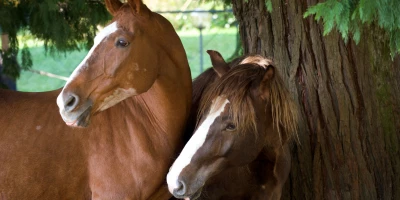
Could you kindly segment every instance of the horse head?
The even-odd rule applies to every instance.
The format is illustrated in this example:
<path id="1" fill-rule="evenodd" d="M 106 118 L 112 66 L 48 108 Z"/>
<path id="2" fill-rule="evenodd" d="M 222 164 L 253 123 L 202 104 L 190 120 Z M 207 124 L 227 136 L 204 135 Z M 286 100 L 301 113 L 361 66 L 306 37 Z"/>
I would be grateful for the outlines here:
<path id="1" fill-rule="evenodd" d="M 166 35 L 161 36 L 157 34 L 176 34 L 172 27 L 162 25 L 166 20 L 153 20 L 159 16 L 150 11 L 140 0 L 128 0 L 127 3 L 122 3 L 118 0 L 106 0 L 106 7 L 113 16 L 111 23 L 98 33 L 94 40 L 94 45 L 89 51 L 87 55 L 74 71 L 56 100 L 59 107 L 62 118 L 68 125 L 75 126 L 88 126 L 91 116 L 108 108 L 111 107 L 129 97 L 141 94 L 149 90 L 163 69 L 160 67 L 162 62 L 159 56 L 161 51 L 166 54 L 165 49 L 166 43 L 163 39 Z"/>
<path id="2" fill-rule="evenodd" d="M 275 118 L 278 110 L 272 105 L 276 100 L 276 79 L 279 79 L 276 69 L 272 61 L 261 56 L 248 56 L 236 61 L 237 65 L 230 68 L 219 53 L 210 51 L 210 55 L 214 69 L 219 77 L 205 92 L 201 100 L 198 125 L 192 137 L 186 145 L 172 166 L 167 176 L 167 182 L 171 193 L 178 198 L 195 198 L 199 196 L 204 185 L 211 181 L 214 176 L 227 169 L 247 165 L 257 158 L 267 144 L 275 143 L 279 146 L 288 140 L 290 136 L 286 134 L 286 129 L 281 131 L 275 126 L 282 126 L 280 119 Z"/>

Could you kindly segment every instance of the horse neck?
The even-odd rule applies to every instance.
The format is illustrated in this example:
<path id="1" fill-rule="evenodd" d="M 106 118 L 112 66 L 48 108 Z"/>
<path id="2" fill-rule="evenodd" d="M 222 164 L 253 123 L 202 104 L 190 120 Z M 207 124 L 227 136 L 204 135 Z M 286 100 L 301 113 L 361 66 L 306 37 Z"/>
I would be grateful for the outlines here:
<path id="1" fill-rule="evenodd" d="M 159 58 L 160 68 L 159 75 L 153 86 L 151 88 L 143 97 L 155 102 L 150 105 L 155 115 L 167 126 L 163 128 L 168 130 L 174 126 L 184 127 L 191 108 L 192 86 L 190 71 L 186 56 L 183 48 L 175 48 L 175 54 L 161 53 Z M 183 128 L 178 130 L 182 132 Z M 178 125 L 177 123 L 183 123 Z"/>
<path id="2" fill-rule="evenodd" d="M 158 59 L 159 67 L 159 76 L 152 88 L 156 90 L 154 91 L 163 99 L 170 99 L 172 98 L 186 101 L 180 105 L 175 104 L 178 102 L 168 102 L 174 107 L 179 110 L 182 109 L 190 110 L 192 94 L 192 83 L 191 74 L 185 50 L 181 41 L 170 22 L 160 15 L 156 13 L 153 13 L 153 17 L 154 21 L 153 25 L 146 28 L 150 28 L 149 34 L 153 34 L 152 37 L 157 40 L 161 49 Z M 164 33 L 160 34 L 153 30 L 157 27 Z"/>
<path id="3" fill-rule="evenodd" d="M 136 177 L 139 182 L 151 172 L 155 180 L 162 180 L 173 161 L 174 156 L 177 154 L 181 146 L 181 140 L 186 118 L 189 112 L 187 108 L 190 103 L 190 99 L 186 98 L 186 92 L 192 88 L 183 87 L 183 84 L 178 84 L 182 78 L 176 77 L 178 83 L 172 84 L 161 74 L 151 88 L 146 92 L 142 94 L 128 98 L 93 117 L 92 123 L 89 127 L 88 133 L 83 137 L 87 137 L 85 146 L 88 156 L 89 166 L 97 173 L 109 173 L 107 166 L 111 166 L 121 170 L 114 173 L 120 173 L 131 168 L 137 173 L 146 173 L 146 175 Z M 144 170 L 150 166 L 156 169 L 154 172 Z M 118 163 L 122 160 L 128 161 L 123 163 Z"/>
<path id="4" fill-rule="evenodd" d="M 141 133 L 144 134 L 150 134 L 152 138 L 149 140 L 160 140 L 169 141 L 170 145 L 176 145 L 177 141 L 182 137 L 183 131 L 187 117 L 188 117 L 191 103 L 191 79 L 188 65 L 186 60 L 172 59 L 167 55 L 165 54 L 159 57 L 160 68 L 159 75 L 150 89 L 146 92 L 139 95 L 128 98 L 126 101 L 115 106 L 115 109 L 128 111 L 131 115 L 132 119 L 124 119 L 126 120 L 130 120 L 135 123 L 141 123 L 140 126 L 145 126 L 148 133 Z M 138 133 L 129 133 L 133 135 Z"/>

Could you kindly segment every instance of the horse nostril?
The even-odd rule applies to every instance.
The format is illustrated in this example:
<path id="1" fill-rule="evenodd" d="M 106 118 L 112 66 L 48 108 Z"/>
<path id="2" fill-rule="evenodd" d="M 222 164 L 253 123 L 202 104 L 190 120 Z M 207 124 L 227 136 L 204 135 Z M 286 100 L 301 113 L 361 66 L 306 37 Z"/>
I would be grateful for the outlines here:
<path id="1" fill-rule="evenodd" d="M 68 111 L 66 112 L 73 110 L 78 104 L 79 100 L 78 96 L 74 94 L 70 94 L 66 100 L 64 104 L 65 111 Z"/>
<path id="2" fill-rule="evenodd" d="M 176 189 L 175 188 L 173 192 L 175 196 L 184 196 L 186 193 L 186 186 L 184 182 L 182 181 L 178 181 L 178 185 Z"/>

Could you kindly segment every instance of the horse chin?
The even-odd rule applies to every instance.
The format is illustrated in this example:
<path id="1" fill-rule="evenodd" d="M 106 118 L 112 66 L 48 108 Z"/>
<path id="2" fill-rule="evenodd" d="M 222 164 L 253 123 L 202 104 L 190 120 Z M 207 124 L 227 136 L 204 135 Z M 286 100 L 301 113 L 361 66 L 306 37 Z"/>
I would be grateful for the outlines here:
<path id="1" fill-rule="evenodd" d="M 80 117 L 78 119 L 77 126 L 80 127 L 86 127 L 90 124 L 91 114 L 90 116 L 91 111 L 91 107 L 88 108 L 88 109 L 84 111 Z"/>
<path id="2" fill-rule="evenodd" d="M 185 198 L 185 200 L 196 200 L 201 196 L 202 188 L 199 189 L 199 190 L 189 197 Z"/>
<path id="3" fill-rule="evenodd" d="M 195 200 L 199 199 L 200 195 L 201 197 L 203 187 L 200 188 L 195 192 L 192 194 L 186 194 L 182 196 L 178 196 L 174 195 L 175 197 L 179 199 L 190 200 Z"/>
<path id="4" fill-rule="evenodd" d="M 72 121 L 66 121 L 64 120 L 68 126 L 75 127 L 86 127 L 90 124 L 91 114 L 92 107 L 90 106 L 79 115 L 76 120 Z"/>

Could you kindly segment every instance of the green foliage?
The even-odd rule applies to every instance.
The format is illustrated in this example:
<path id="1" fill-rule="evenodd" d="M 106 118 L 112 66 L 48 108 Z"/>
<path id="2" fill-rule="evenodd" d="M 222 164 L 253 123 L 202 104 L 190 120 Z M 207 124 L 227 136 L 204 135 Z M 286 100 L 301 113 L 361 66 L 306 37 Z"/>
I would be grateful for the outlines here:
<path id="1" fill-rule="evenodd" d="M 354 10 L 354 6 L 351 1 L 343 1 L 329 0 L 311 7 L 304 13 L 304 18 L 310 15 L 315 14 L 315 20 L 319 20 L 322 18 L 324 25 L 324 35 L 325 35 L 332 31 L 336 26 L 338 30 L 341 34 L 345 41 L 347 42 L 349 35 L 349 31 L 353 33 L 358 33 L 353 35 L 360 36 L 360 30 L 356 20 L 351 20 L 352 11 L 350 10 Z M 352 38 L 358 43 L 360 38 L 354 37 Z"/>
<path id="2" fill-rule="evenodd" d="M 0 88 L 4 89 L 8 89 L 8 87 L 4 84 L 0 82 Z"/>
<path id="3" fill-rule="evenodd" d="M 103 1 L 97 1 L 87 0 L 82 2 L 81 0 L 70 0 L 66 1 L 52 0 L 37 0 L 35 4 L 30 3 L 24 10 L 28 11 L 30 13 L 28 18 L 29 30 L 37 38 L 44 40 L 45 48 L 50 47 L 50 50 L 66 51 L 79 49 L 79 42 L 85 42 L 87 47 L 92 46 L 93 39 L 95 36 L 97 25 L 106 23 L 110 18 L 106 9 L 105 8 Z"/>
<path id="4" fill-rule="evenodd" d="M 18 51 L 18 41 L 16 37 L 18 31 L 21 27 L 26 26 L 26 22 L 24 19 L 23 12 L 22 10 L 15 1 L 8 0 L 4 1 L 0 0 L 0 27 L 3 33 L 8 33 L 10 38 L 10 48 L 15 49 L 13 50 Z"/>
<path id="5" fill-rule="evenodd" d="M 390 42 L 390 51 L 393 58 L 395 54 L 400 53 L 400 18 L 397 16 L 400 12 L 400 0 L 328 0 L 311 7 L 304 13 L 304 17 L 308 17 L 310 15 L 315 15 L 315 19 L 318 21 L 322 18 L 324 25 L 324 36 L 330 32 L 336 27 L 345 41 L 347 42 L 348 38 L 352 37 L 357 44 L 360 40 L 361 36 L 361 25 L 369 25 L 372 23 L 376 23 L 388 33 Z"/>
<path id="6" fill-rule="evenodd" d="M 176 30 L 189 30 L 195 28 L 197 28 L 198 24 L 197 16 L 201 15 L 203 18 L 203 25 L 205 29 L 212 28 L 228 28 L 232 26 L 236 25 L 236 20 L 232 12 L 229 12 L 232 8 L 230 3 L 226 4 L 224 1 L 218 0 L 219 1 L 213 0 L 189 1 L 185 0 L 173 0 L 168 1 L 164 0 L 156 0 L 152 2 L 154 3 L 148 5 L 151 10 L 156 11 L 167 12 L 161 14 L 169 20 Z M 209 11 L 211 12 L 201 13 L 192 12 L 188 13 L 167 13 L 170 11 L 188 11 L 190 10 L 196 10 Z M 214 10 L 219 11 L 226 11 L 224 12 L 213 12 Z M 189 5 L 185 3 L 190 2 Z"/>
<path id="7" fill-rule="evenodd" d="M 0 52 L 2 54 L 3 64 L 3 69 L 2 73 L 9 76 L 16 78 L 19 78 L 20 74 L 20 67 L 17 61 L 16 56 L 17 55 L 15 51 L 15 50 L 10 48 L 10 49 L 4 52 Z"/>
<path id="8" fill-rule="evenodd" d="M 30 54 L 26 48 L 22 52 L 22 65 L 20 68 L 17 62 L 11 61 L 19 53 L 17 33 L 24 30 L 28 30 L 34 37 L 44 41 L 45 46 L 51 53 L 58 52 L 63 52 L 82 49 L 80 44 L 85 43 L 84 47 L 88 47 L 92 46 L 93 40 L 98 25 L 102 25 L 109 21 L 110 17 L 105 7 L 103 0 L 10 0 L 0 0 L 0 26 L 1 32 L 9 34 L 10 45 L 10 49 L 3 54 L 4 60 L 4 73 L 16 78 L 19 77 L 20 70 L 29 68 L 32 64 Z"/>
<path id="9" fill-rule="evenodd" d="M 273 9 L 272 8 L 272 4 L 271 0 L 265 0 L 265 5 L 269 13 L 270 12 L 271 13 Z"/>
<path id="10" fill-rule="evenodd" d="M 33 63 L 31 59 L 31 55 L 30 51 L 29 51 L 27 46 L 25 44 L 24 49 L 23 47 L 21 54 L 22 52 L 21 58 L 22 62 L 22 66 L 21 66 L 23 70 L 26 70 L 31 68 L 33 64 Z"/>

